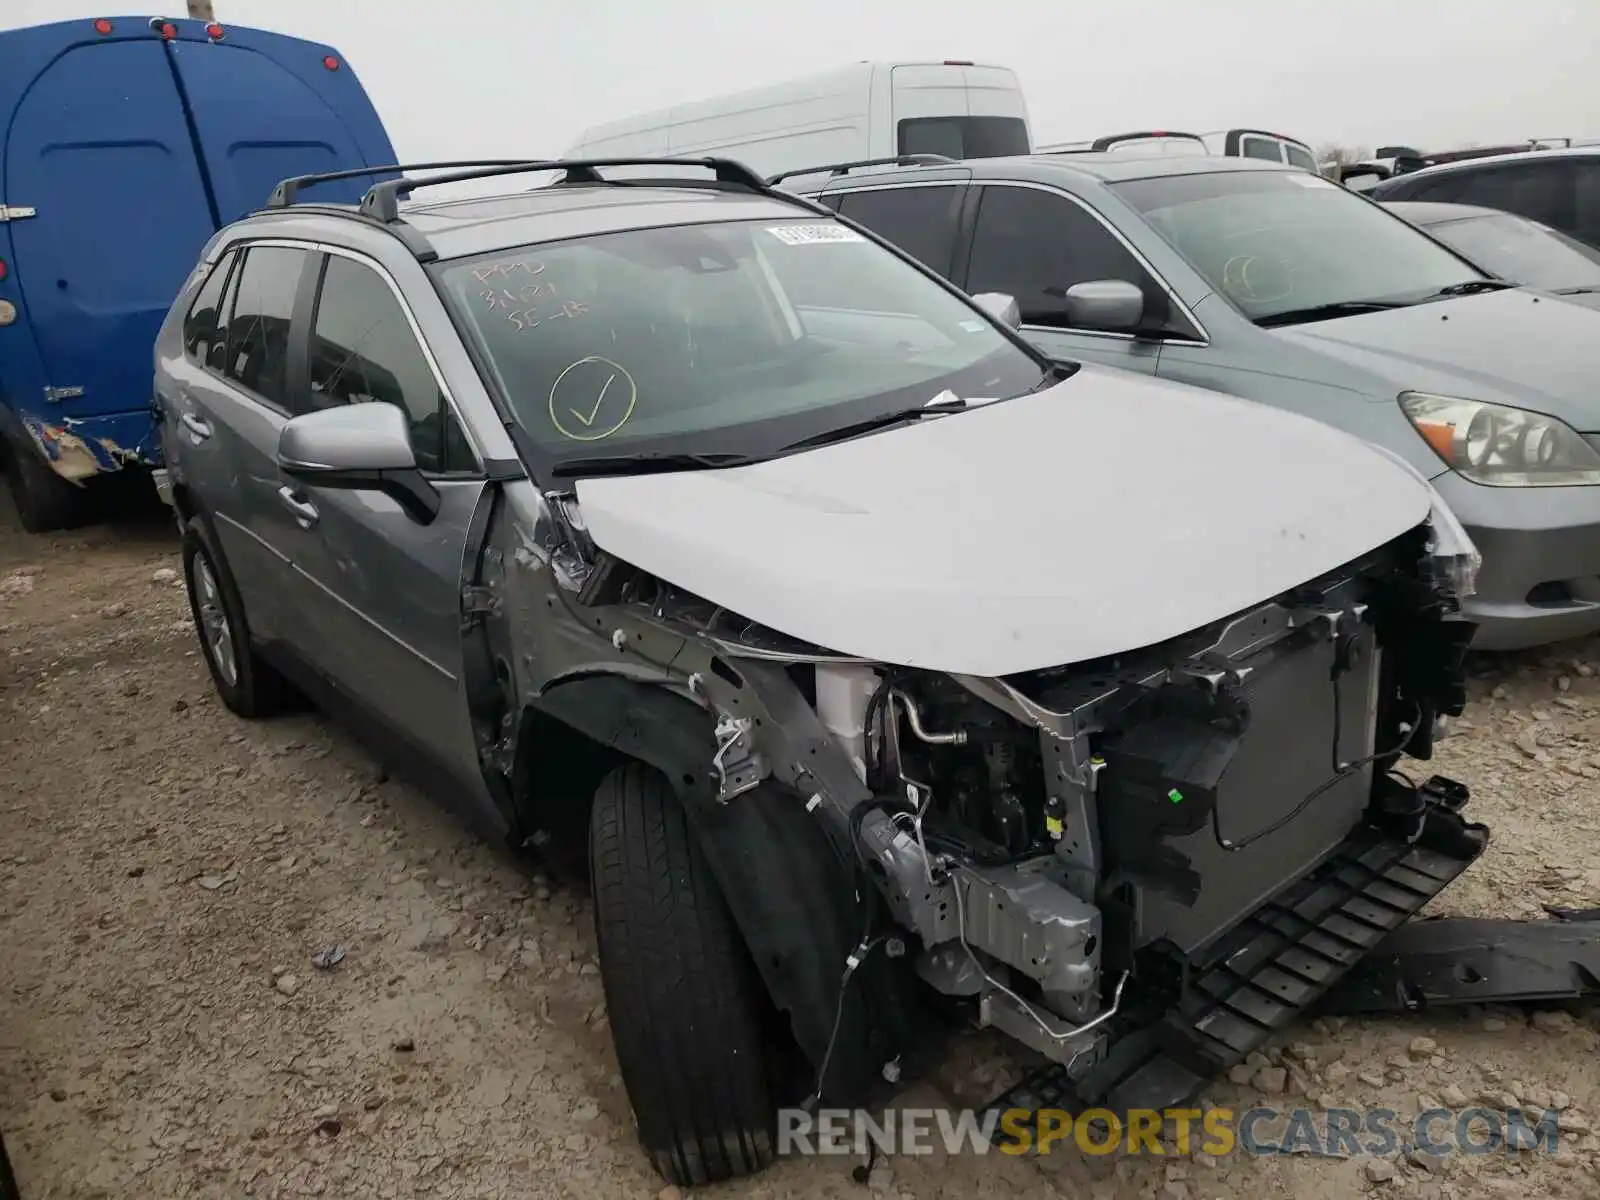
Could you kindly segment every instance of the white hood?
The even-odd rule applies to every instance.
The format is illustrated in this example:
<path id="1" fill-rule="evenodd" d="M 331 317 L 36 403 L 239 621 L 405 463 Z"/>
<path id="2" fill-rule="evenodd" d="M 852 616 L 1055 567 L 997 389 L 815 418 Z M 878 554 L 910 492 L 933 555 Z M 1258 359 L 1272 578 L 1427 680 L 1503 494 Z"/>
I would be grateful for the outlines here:
<path id="1" fill-rule="evenodd" d="M 1248 608 L 1373 549 L 1428 519 L 1431 493 L 1417 477 L 1354 437 L 1304 417 L 1195 388 L 1087 365 L 1047 391 L 745 467 L 580 480 L 575 488 L 584 523 L 597 546 L 677 586 L 787 635 L 842 653 L 912 667 L 992 677 L 1077 662 L 1158 643 Z"/>

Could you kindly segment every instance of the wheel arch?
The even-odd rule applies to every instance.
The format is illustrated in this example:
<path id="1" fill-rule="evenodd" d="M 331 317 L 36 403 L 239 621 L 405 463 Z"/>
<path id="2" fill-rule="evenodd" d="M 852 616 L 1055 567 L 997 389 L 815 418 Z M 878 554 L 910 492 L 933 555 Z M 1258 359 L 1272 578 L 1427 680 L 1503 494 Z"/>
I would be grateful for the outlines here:
<path id="1" fill-rule="evenodd" d="M 711 716 L 692 700 L 654 683 L 598 672 L 556 684 L 524 709 L 518 747 L 518 799 L 531 829 L 587 827 L 587 802 L 577 814 L 562 816 L 548 810 L 559 794 L 538 795 L 542 772 L 563 769 L 552 762 L 569 754 L 592 755 L 593 785 L 624 760 L 637 760 L 662 773 L 671 784 L 774 1005 L 786 1017 L 791 1035 L 814 1070 L 819 1069 L 833 1040 L 826 1090 L 831 1097 L 861 1097 L 882 1081 L 881 1070 L 906 1041 L 907 977 L 879 953 L 852 978 L 840 1013 L 840 990 L 847 959 L 863 935 L 852 875 L 802 795 L 771 781 L 724 804 L 717 799 L 710 765 L 715 746 Z"/>

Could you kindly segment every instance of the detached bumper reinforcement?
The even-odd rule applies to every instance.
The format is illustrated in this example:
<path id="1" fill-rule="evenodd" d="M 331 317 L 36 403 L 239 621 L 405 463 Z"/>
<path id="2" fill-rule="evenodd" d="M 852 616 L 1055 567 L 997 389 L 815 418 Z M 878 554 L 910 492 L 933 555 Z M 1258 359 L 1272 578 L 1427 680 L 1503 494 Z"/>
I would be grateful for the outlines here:
<path id="1" fill-rule="evenodd" d="M 1546 907 L 1551 919 L 1531 921 L 1443 918 L 1414 921 L 1396 931 L 1321 1000 L 1318 1011 L 1351 1015 L 1411 1012 L 1438 1005 L 1530 1002 L 1574 999 L 1600 993 L 1600 909 L 1576 910 Z"/>
<path id="2" fill-rule="evenodd" d="M 999 1096 L 988 1107 L 995 1112 L 1103 1108 L 1121 1116 L 1132 1110 L 1159 1110 L 1186 1105 L 1214 1078 L 1240 1062 L 1309 1009 L 1476 860 L 1487 844 L 1488 830 L 1459 816 L 1467 794 L 1462 786 L 1437 778 L 1414 793 L 1420 802 L 1404 822 L 1360 825 L 1328 861 L 1266 904 L 1227 935 L 1213 964 L 1192 975 L 1178 1002 L 1165 1011 L 1118 1018 L 1112 1028 L 1109 1053 L 1074 1081 L 1060 1065 L 1050 1064 Z"/>

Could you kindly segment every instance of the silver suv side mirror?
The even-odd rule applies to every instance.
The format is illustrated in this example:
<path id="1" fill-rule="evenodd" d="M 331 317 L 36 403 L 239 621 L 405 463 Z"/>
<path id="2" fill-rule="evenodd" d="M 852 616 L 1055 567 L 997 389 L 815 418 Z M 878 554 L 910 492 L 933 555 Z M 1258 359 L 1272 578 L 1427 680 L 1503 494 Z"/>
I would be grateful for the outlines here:
<path id="1" fill-rule="evenodd" d="M 1006 293 L 988 292 L 974 295 L 972 299 L 981 308 L 1013 329 L 1019 329 L 1021 325 L 1020 307 L 1014 297 Z"/>
<path id="2" fill-rule="evenodd" d="M 300 415 L 286 422 L 280 433 L 277 457 L 280 472 L 313 487 L 384 492 L 401 505 L 412 518 L 426 525 L 437 515 L 440 499 L 437 490 L 419 473 L 410 439 L 407 414 L 395 405 L 380 401 L 349 403 Z"/>
<path id="3" fill-rule="evenodd" d="M 1121 332 L 1131 332 L 1139 327 L 1144 318 L 1144 294 L 1138 286 L 1125 280 L 1106 279 L 1081 282 L 1066 289 L 1064 297 L 1064 313 L 1067 323 L 1077 328 Z"/>

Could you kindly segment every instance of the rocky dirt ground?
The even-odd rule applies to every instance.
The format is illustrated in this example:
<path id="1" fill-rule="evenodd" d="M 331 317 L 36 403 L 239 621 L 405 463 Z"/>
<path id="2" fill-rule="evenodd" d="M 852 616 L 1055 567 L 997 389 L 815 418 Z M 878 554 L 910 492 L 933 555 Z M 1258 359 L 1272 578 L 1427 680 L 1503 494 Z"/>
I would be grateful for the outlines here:
<path id="1" fill-rule="evenodd" d="M 637 1149 L 610 1046 L 585 897 L 477 840 L 441 808 L 385 774 L 361 746 L 315 715 L 247 726 L 215 701 L 188 618 L 171 527 L 160 513 L 60 537 L 31 538 L 0 508 L 0 1123 L 26 1197 L 656 1197 L 663 1187 Z M 1562 1105 L 1560 1152 L 1374 1159 L 1090 1158 L 1066 1150 L 1041 1158 L 895 1158 L 858 1184 L 849 1159 L 786 1160 L 763 1177 L 708 1194 L 780 1198 L 1158 1197 L 1176 1200 L 1275 1194 L 1322 1200 L 1372 1193 L 1411 1197 L 1592 1196 L 1600 1192 L 1600 1035 L 1593 1012 L 1479 1012 L 1298 1027 L 1280 1051 L 1211 1089 L 1219 1104 L 1385 1105 L 1403 1113 L 1439 1103 Z M 1472 783 L 1476 815 L 1494 826 L 1493 848 L 1443 900 L 1460 913 L 1530 915 L 1543 903 L 1600 903 L 1600 641 L 1482 663 L 1469 712 L 1445 746 L 1439 769 Z M 1012 1065 L 994 1041 L 976 1035 L 954 1047 L 948 1067 L 903 1100 L 938 1105 L 986 1099 Z"/>

